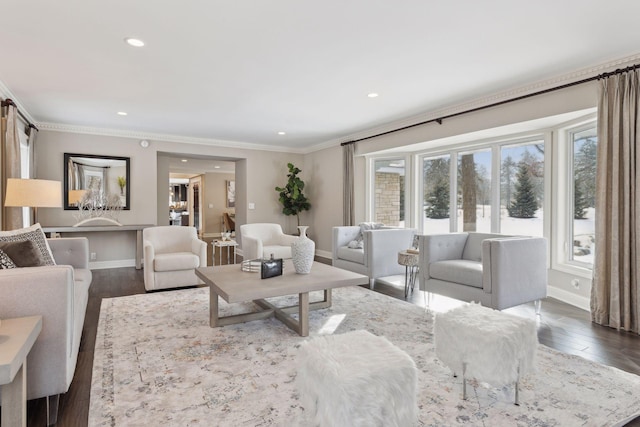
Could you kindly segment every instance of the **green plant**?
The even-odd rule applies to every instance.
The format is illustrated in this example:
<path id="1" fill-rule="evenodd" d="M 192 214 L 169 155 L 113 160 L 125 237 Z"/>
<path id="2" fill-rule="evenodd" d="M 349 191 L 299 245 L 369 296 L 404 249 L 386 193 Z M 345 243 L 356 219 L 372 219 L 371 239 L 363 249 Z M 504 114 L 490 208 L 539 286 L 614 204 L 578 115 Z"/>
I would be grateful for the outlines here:
<path id="1" fill-rule="evenodd" d="M 126 185 L 126 178 L 123 176 L 118 176 L 117 179 L 117 181 L 121 191 L 121 194 L 123 194 L 123 191 Z"/>
<path id="2" fill-rule="evenodd" d="M 303 193 L 305 184 L 297 175 L 302 171 L 291 163 L 287 164 L 289 172 L 287 175 L 288 179 L 287 184 L 283 187 L 275 187 L 275 189 L 279 194 L 279 200 L 283 207 L 282 213 L 288 216 L 296 214 L 298 225 L 300 225 L 299 213 L 310 209 L 311 205 Z"/>

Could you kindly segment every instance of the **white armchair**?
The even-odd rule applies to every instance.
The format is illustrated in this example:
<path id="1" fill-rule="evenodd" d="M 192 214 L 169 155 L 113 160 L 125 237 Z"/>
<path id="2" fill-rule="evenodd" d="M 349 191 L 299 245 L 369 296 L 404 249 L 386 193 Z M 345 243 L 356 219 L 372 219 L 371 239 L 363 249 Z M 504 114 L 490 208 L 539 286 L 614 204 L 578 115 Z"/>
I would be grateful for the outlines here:
<path id="1" fill-rule="evenodd" d="M 243 254 L 243 259 L 248 260 L 269 257 L 272 253 L 275 258 L 289 259 L 292 257 L 291 252 L 291 244 L 296 241 L 299 237 L 284 234 L 280 225 L 272 223 L 254 223 L 252 224 L 245 224 L 240 226 L 241 242 Z"/>
<path id="2" fill-rule="evenodd" d="M 537 237 L 513 236 L 479 233 L 451 233 L 445 234 L 420 236 L 419 241 L 420 256 L 419 271 L 419 281 L 421 290 L 469 302 L 479 302 L 484 306 L 499 310 L 533 301 L 536 302 L 536 313 L 540 311 L 540 302 L 547 294 L 546 239 Z"/>
<path id="3" fill-rule="evenodd" d="M 198 239 L 195 227 L 161 226 L 144 228 L 143 233 L 144 263 L 144 282 L 146 291 L 196 285 L 204 283 L 195 275 L 195 268 L 207 265 L 207 244 L 203 241 Z"/>
<path id="4" fill-rule="evenodd" d="M 417 233 L 417 229 L 395 228 L 385 227 L 377 229 L 363 231 L 363 244 L 361 249 L 348 247 L 349 242 L 356 240 L 361 230 L 360 226 L 339 226 L 333 228 L 332 261 L 333 266 L 369 276 L 370 280 L 370 288 L 373 290 L 375 279 L 393 275 L 405 274 L 405 267 L 398 264 L 398 252 L 410 248 L 413 242 L 413 236 Z"/>

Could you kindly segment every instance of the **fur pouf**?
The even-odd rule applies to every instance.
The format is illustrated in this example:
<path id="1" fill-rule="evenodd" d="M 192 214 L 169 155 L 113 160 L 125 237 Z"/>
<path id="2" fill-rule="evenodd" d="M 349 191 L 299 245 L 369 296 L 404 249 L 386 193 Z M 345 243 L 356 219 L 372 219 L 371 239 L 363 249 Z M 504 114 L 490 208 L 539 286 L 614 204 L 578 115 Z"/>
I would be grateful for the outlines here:
<path id="1" fill-rule="evenodd" d="M 454 309 L 444 313 L 436 313 L 434 331 L 437 357 L 458 375 L 463 373 L 463 363 L 467 363 L 465 378 L 473 378 L 497 386 L 513 383 L 525 374 L 533 370 L 538 342 L 535 321 L 504 313 L 472 303 Z"/>
<path id="2" fill-rule="evenodd" d="M 376 336 L 364 330 L 360 330 L 338 335 L 320 336 L 306 342 L 301 346 L 298 356 L 298 371 L 296 380 L 302 402 L 311 415 L 315 414 L 315 424 L 322 426 L 373 426 L 398 427 L 414 426 L 417 422 L 417 372 L 415 364 L 411 357 L 384 338 Z"/>

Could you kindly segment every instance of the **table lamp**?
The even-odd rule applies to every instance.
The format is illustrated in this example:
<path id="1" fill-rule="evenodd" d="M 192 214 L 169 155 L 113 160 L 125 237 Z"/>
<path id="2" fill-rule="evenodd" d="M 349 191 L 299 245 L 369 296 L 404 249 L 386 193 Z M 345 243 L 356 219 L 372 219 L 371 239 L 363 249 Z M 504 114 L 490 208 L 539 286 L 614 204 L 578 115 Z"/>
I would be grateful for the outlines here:
<path id="1" fill-rule="evenodd" d="M 57 181 L 37 179 L 26 179 L 8 178 L 6 187 L 5 206 L 10 207 L 34 207 L 34 222 L 38 223 L 37 212 L 38 207 L 62 207 L 62 201 L 61 182 Z"/>

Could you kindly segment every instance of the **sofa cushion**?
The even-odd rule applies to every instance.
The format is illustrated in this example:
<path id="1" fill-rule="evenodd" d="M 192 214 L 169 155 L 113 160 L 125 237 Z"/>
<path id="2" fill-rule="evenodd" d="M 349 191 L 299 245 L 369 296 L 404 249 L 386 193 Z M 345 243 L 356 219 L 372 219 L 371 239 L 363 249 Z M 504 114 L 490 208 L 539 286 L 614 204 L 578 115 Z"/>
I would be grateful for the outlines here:
<path id="1" fill-rule="evenodd" d="M 8 269 L 17 268 L 16 264 L 13 261 L 1 248 L 0 251 L 0 269 Z"/>
<path id="2" fill-rule="evenodd" d="M 154 272 L 170 271 L 187 270 L 198 268 L 200 263 L 200 260 L 198 256 L 190 252 L 175 252 L 177 253 L 161 254 L 156 254 L 154 261 Z"/>
<path id="3" fill-rule="evenodd" d="M 272 253 L 275 259 L 288 259 L 292 258 L 291 246 L 278 245 L 267 245 L 263 247 L 263 258 L 270 258 Z"/>
<path id="4" fill-rule="evenodd" d="M 0 249 L 12 260 L 16 267 L 33 267 L 47 265 L 40 251 L 36 246 L 33 241 L 27 240 L 22 241 L 0 241 Z"/>
<path id="5" fill-rule="evenodd" d="M 364 258 L 365 258 L 364 249 L 353 249 L 346 246 L 338 248 L 337 253 L 337 258 L 347 261 L 363 264 L 365 263 Z"/>
<path id="6" fill-rule="evenodd" d="M 40 224 L 35 224 L 35 225 L 22 229 L 7 231 L 0 231 L 0 242 L 9 242 L 32 241 L 39 252 L 43 261 L 41 265 L 55 265 L 54 259 Z M 13 257 L 12 256 L 13 261 L 20 267 L 20 262 Z"/>
<path id="7" fill-rule="evenodd" d="M 456 283 L 479 288 L 483 288 L 482 279 L 482 263 L 468 260 L 447 260 L 430 263 L 429 267 L 429 277 L 436 279 Z"/>

